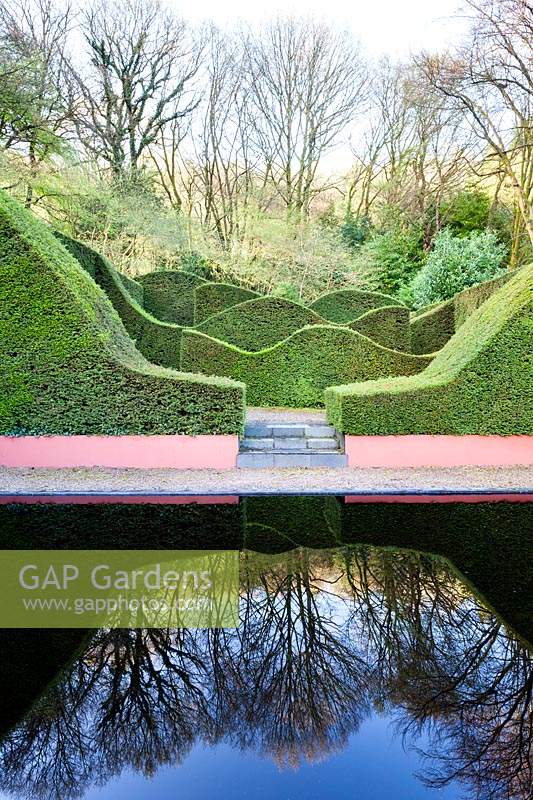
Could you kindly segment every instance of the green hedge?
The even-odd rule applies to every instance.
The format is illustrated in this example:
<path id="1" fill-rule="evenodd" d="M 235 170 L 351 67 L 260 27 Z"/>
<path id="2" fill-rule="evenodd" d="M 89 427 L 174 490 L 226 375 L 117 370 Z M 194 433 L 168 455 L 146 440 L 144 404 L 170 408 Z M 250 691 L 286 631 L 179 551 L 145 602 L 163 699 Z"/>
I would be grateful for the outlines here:
<path id="1" fill-rule="evenodd" d="M 144 293 L 143 286 L 135 280 L 117 271 L 117 273 L 123 285 L 134 300 L 143 308 L 144 303 Z"/>
<path id="2" fill-rule="evenodd" d="M 29 434 L 93 434 L 234 433 L 242 429 L 244 412 L 244 387 L 231 381 L 177 373 L 149 364 L 136 349 L 108 298 L 46 226 L 2 192 L 0 196 L 0 293 L 2 297 L 0 320 L 0 361 L 2 393 L 0 397 L 0 433 L 12 435 Z M 117 287 L 126 293 L 117 278 Z"/>
<path id="3" fill-rule="evenodd" d="M 329 421 L 345 433 L 356 434 L 533 434 L 533 264 L 520 270 L 471 315 L 435 357 L 426 369 L 413 377 L 404 377 L 332 387 L 325 393 Z"/>
<path id="4" fill-rule="evenodd" d="M 192 329 L 185 329 L 182 338 L 182 369 L 236 378 L 246 384 L 247 401 L 252 405 L 304 407 L 320 406 L 324 404 L 323 392 L 326 387 L 355 376 L 363 380 L 389 375 L 412 374 L 424 368 L 429 362 L 428 358 L 390 350 L 347 328 L 333 326 L 315 325 L 300 330 L 270 348 L 252 353 L 220 341 Z"/>
<path id="5" fill-rule="evenodd" d="M 253 352 L 273 346 L 301 328 L 311 325 L 331 325 L 323 317 L 307 307 L 286 299 L 266 296 L 244 302 L 227 309 L 196 325 L 195 329 L 212 337 L 250 352 Z M 389 306 L 368 312 L 346 326 L 361 333 L 379 343 L 397 350 L 409 351 L 409 310 L 402 306 Z"/>
<path id="6" fill-rule="evenodd" d="M 412 317 L 410 324 L 412 352 L 420 354 L 427 353 L 432 353 L 440 350 L 453 335 L 455 331 L 454 298 L 433 306 L 422 313 Z"/>
<path id="7" fill-rule="evenodd" d="M 386 347 L 397 350 L 409 352 L 411 350 L 409 316 L 409 308 L 397 306 L 386 306 L 368 311 L 357 319 L 347 325 L 352 329 L 357 331 Z"/>
<path id="8" fill-rule="evenodd" d="M 466 319 L 496 291 L 508 281 L 513 276 L 513 272 L 509 272 L 505 274 L 493 279 L 467 288 L 454 296 L 455 324 L 455 331 L 464 323 Z"/>
<path id="9" fill-rule="evenodd" d="M 195 329 L 212 337 L 251 352 L 267 348 L 285 339 L 296 331 L 308 325 L 329 323 L 307 307 L 283 298 L 265 296 L 240 303 L 217 314 L 196 325 Z"/>
<path id="10" fill-rule="evenodd" d="M 493 293 L 507 282 L 513 273 L 510 272 L 502 276 L 467 288 L 448 300 L 427 307 L 411 317 L 411 344 L 413 353 L 431 353 L 441 349 L 468 317 L 472 313 L 490 297 Z"/>
<path id="11" fill-rule="evenodd" d="M 239 286 L 224 283 L 206 282 L 196 288 L 194 295 L 194 323 L 198 324 L 210 317 L 220 313 L 226 309 L 251 299 L 258 298 L 261 296 L 256 292 Z"/>
<path id="12" fill-rule="evenodd" d="M 379 308 L 384 306 L 399 305 L 398 300 L 387 295 L 374 292 L 351 289 L 344 289 L 322 295 L 310 305 L 310 308 L 330 322 L 341 324 L 350 323 L 371 309 Z"/>
<path id="13" fill-rule="evenodd" d="M 144 306 L 153 316 L 159 320 L 184 326 L 188 326 L 194 324 L 194 295 L 195 289 L 205 283 L 205 279 L 184 271 L 156 271 L 139 276 L 137 279 L 144 289 Z"/>
<path id="14" fill-rule="evenodd" d="M 152 363 L 166 367 L 179 369 L 180 361 L 180 343 L 182 326 L 162 322 L 149 314 L 127 292 L 119 274 L 105 258 L 84 244 L 56 232 L 55 234 L 69 251 L 104 290 L 120 317 L 126 329 L 139 351 Z"/>

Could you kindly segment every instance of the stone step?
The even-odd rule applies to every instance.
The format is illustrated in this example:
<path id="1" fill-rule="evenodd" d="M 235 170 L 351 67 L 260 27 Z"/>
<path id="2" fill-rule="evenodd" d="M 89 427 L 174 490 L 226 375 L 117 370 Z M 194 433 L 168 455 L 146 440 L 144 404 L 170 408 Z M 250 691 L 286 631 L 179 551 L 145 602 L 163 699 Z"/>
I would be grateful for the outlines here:
<path id="1" fill-rule="evenodd" d="M 299 437 L 314 438 L 326 438 L 336 436 L 336 429 L 332 426 L 321 424 L 300 424 L 296 423 L 278 424 L 256 423 L 249 423 L 245 425 L 245 438 L 295 438 Z"/>
<path id="2" fill-rule="evenodd" d="M 237 466 L 241 468 L 297 467 L 342 467 L 347 465 L 347 457 L 344 453 L 338 452 L 301 452 L 297 453 L 289 452 L 263 452 L 252 451 L 240 453 L 237 458 Z"/>
<path id="3" fill-rule="evenodd" d="M 273 450 L 277 451 L 281 450 L 290 451 L 326 451 L 330 450 L 339 451 L 339 443 L 337 439 L 332 437 L 328 438 L 288 437 L 277 438 L 244 438 L 241 442 L 240 447 L 241 451 L 269 451 Z"/>

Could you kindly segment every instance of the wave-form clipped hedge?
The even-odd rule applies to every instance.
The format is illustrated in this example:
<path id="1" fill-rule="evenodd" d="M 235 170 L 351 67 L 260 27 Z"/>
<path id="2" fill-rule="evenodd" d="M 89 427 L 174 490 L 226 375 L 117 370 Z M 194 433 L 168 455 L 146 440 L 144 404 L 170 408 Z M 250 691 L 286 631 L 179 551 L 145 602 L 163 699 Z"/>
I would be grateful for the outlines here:
<path id="1" fill-rule="evenodd" d="M 301 328 L 311 325 L 332 325 L 328 321 L 308 307 L 283 298 L 265 296 L 238 304 L 196 325 L 195 329 L 212 337 L 251 352 L 267 348 L 286 338 Z M 402 350 L 409 350 L 409 310 L 402 306 L 389 306 L 370 311 L 345 326 L 362 333 L 377 342 L 393 349 Z"/>
<path id="2" fill-rule="evenodd" d="M 442 348 L 468 317 L 474 311 L 492 294 L 509 280 L 513 273 L 509 273 L 467 288 L 448 300 L 431 306 L 411 318 L 411 342 L 412 352 L 421 354 L 435 352 Z"/>
<path id="3" fill-rule="evenodd" d="M 0 192 L 0 294 L 2 298 L 0 317 L 0 363 L 2 391 L 0 397 L 0 434 L 93 434 L 234 433 L 241 430 L 243 424 L 244 386 L 228 380 L 174 372 L 150 364 L 136 349 L 108 298 L 48 228 L 4 193 Z"/>
<path id="4" fill-rule="evenodd" d="M 105 258 L 84 244 L 56 232 L 57 237 L 82 266 L 104 290 L 120 317 L 124 326 L 140 352 L 152 363 L 166 367 L 179 369 L 180 361 L 180 343 L 182 326 L 160 321 L 144 310 L 126 290 L 119 274 Z"/>
<path id="5" fill-rule="evenodd" d="M 436 355 L 427 368 L 413 377 L 403 377 L 331 387 L 326 391 L 326 404 L 329 421 L 344 432 L 354 434 L 533 434 L 533 264 L 520 270 L 468 317 L 456 333 Z"/>
<path id="6" fill-rule="evenodd" d="M 399 304 L 397 299 L 381 293 L 351 289 L 344 289 L 325 294 L 316 299 L 309 307 L 330 322 L 345 324 L 351 322 L 363 314 L 372 309 Z"/>
<path id="7" fill-rule="evenodd" d="M 139 276 L 137 280 L 142 285 L 144 294 L 144 308 L 159 320 L 185 326 L 194 324 L 194 293 L 197 288 L 206 282 L 203 278 L 184 271 L 172 271 L 156 271 Z"/>
<path id="8" fill-rule="evenodd" d="M 413 317 L 410 322 L 411 340 L 411 346 L 412 352 L 420 354 L 427 353 L 432 353 L 440 350 L 453 335 L 455 331 L 455 321 L 454 302 L 452 298 L 429 308 L 429 309 Z"/>
<path id="9" fill-rule="evenodd" d="M 210 336 L 248 351 L 256 351 L 270 347 L 286 338 L 296 331 L 308 325 L 319 324 L 328 325 L 327 321 L 307 307 L 283 298 L 265 296 L 243 302 L 225 310 L 196 325 L 195 329 Z"/>
<path id="10" fill-rule="evenodd" d="M 392 305 L 370 310 L 348 325 L 351 329 L 359 332 L 378 343 L 389 348 L 408 352 L 411 350 L 410 335 L 409 312 L 408 308 L 404 306 Z"/>
<path id="11" fill-rule="evenodd" d="M 142 307 L 144 303 L 144 293 L 143 286 L 135 280 L 117 271 L 117 273 L 122 283 L 132 298 Z"/>
<path id="12" fill-rule="evenodd" d="M 257 292 L 238 286 L 232 284 L 211 282 L 205 282 L 197 287 L 194 293 L 194 320 L 195 324 L 201 323 L 208 318 L 221 312 L 228 308 L 252 299 L 261 297 Z"/>
<path id="13" fill-rule="evenodd" d="M 320 406 L 324 404 L 323 389 L 336 383 L 357 377 L 363 380 L 389 375 L 412 374 L 424 368 L 428 364 L 429 358 L 399 352 L 382 347 L 361 334 L 346 328 L 336 326 L 314 325 L 300 330 L 270 348 L 255 352 L 249 352 L 215 339 L 193 329 L 185 329 L 182 338 L 182 369 L 235 378 L 245 383 L 247 402 L 252 405 L 304 407 Z"/>
<path id="14" fill-rule="evenodd" d="M 454 296 L 455 328 L 457 330 L 473 312 L 488 299 L 491 295 L 508 281 L 513 276 L 513 272 L 508 272 L 505 274 L 465 289 Z"/>

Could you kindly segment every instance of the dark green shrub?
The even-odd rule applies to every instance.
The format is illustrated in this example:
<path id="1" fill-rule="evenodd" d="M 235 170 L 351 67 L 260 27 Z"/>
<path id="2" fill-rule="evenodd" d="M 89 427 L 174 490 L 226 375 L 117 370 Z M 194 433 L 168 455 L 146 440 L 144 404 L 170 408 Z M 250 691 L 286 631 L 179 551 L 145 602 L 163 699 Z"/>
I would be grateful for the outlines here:
<path id="1" fill-rule="evenodd" d="M 212 280 L 214 267 L 214 263 L 210 259 L 195 251 L 189 252 L 182 252 L 179 257 L 179 269 L 190 274 L 200 277 L 207 281 Z"/>
<path id="2" fill-rule="evenodd" d="M 371 224 L 369 218 L 365 216 L 357 217 L 351 213 L 347 213 L 340 227 L 340 232 L 342 240 L 350 249 L 357 250 L 368 239 L 371 229 Z"/>
<path id="3" fill-rule="evenodd" d="M 195 326 L 198 331 L 247 351 L 253 352 L 270 347 L 286 338 L 298 330 L 309 325 L 329 325 L 328 321 L 312 310 L 300 304 L 278 297 L 268 296 L 246 301 L 231 307 Z M 409 310 L 402 306 L 386 306 L 365 313 L 345 326 L 363 334 L 388 347 L 400 350 L 409 350 Z"/>
<path id="4" fill-rule="evenodd" d="M 411 349 L 410 338 L 409 309 L 404 306 L 384 306 L 367 312 L 353 322 L 348 324 L 351 329 L 357 331 L 386 347 L 397 350 L 410 352 Z"/>
<path id="5" fill-rule="evenodd" d="M 374 234 L 364 245 L 360 251 L 360 257 L 372 272 L 378 286 L 386 293 L 390 293 L 397 296 L 400 291 L 411 282 L 412 278 L 423 265 L 425 257 L 423 242 L 423 232 L 421 226 L 403 228 L 396 225 L 389 230 Z"/>
<path id="6" fill-rule="evenodd" d="M 0 193 L 0 293 L 2 297 L 0 320 L 0 362 L 2 373 L 0 403 L 0 433 L 5 434 L 165 434 L 235 433 L 243 429 L 244 387 L 231 381 L 182 374 L 153 366 L 138 352 L 106 295 L 80 266 L 47 227 L 4 193 Z M 115 276 L 117 291 L 128 297 L 120 281 Z"/>
<path id="7" fill-rule="evenodd" d="M 151 362 L 158 365 L 173 368 L 179 368 L 180 359 L 179 352 L 182 327 L 160 321 L 143 309 L 126 291 L 118 273 L 106 259 L 84 244 L 56 232 L 58 238 L 89 274 L 91 274 L 107 295 L 120 317 L 124 326 L 140 352 Z"/>
<path id="8" fill-rule="evenodd" d="M 451 299 L 435 305 L 424 311 L 412 317 L 410 324 L 411 336 L 411 349 L 414 354 L 433 353 L 442 348 L 455 332 L 454 301 Z"/>
<path id="9" fill-rule="evenodd" d="M 437 236 L 432 250 L 428 255 L 425 265 L 415 277 L 411 285 L 415 306 L 420 307 L 451 298 L 458 292 L 467 287 L 495 277 L 503 271 L 501 266 L 506 250 L 505 246 L 499 243 L 495 234 L 488 231 L 471 233 L 461 237 L 455 236 L 445 228 Z"/>
<path id="10" fill-rule="evenodd" d="M 254 291 L 230 284 L 222 283 L 212 283 L 204 283 L 196 288 L 194 295 L 194 323 L 197 324 L 226 309 L 251 299 L 261 296 Z"/>
<path id="11" fill-rule="evenodd" d="M 159 320 L 185 326 L 194 324 L 194 292 L 196 288 L 205 282 L 203 278 L 186 272 L 178 271 L 156 271 L 141 276 L 137 279 L 143 287 L 144 293 L 144 308 Z"/>
<path id="12" fill-rule="evenodd" d="M 330 422 L 346 433 L 357 434 L 533 434 L 533 264 L 520 270 L 468 317 L 455 334 L 438 353 L 426 369 L 412 377 L 402 377 L 331 387 L 326 391 L 326 405 Z"/>
<path id="13" fill-rule="evenodd" d="M 251 352 L 260 350 L 272 346 L 307 325 L 328 323 L 318 314 L 304 306 L 285 299 L 267 296 L 246 301 L 231 307 L 195 326 L 195 329 L 212 337 Z"/>
<path id="14" fill-rule="evenodd" d="M 310 308 L 327 320 L 339 324 L 351 323 L 363 314 L 372 309 L 399 304 L 393 297 L 375 292 L 352 289 L 344 289 L 324 294 L 311 304 Z"/>
<path id="15" fill-rule="evenodd" d="M 455 235 L 462 236 L 474 231 L 485 230 L 488 226 L 491 201 L 485 192 L 478 190 L 463 190 L 441 204 L 440 213 L 442 225 L 449 228 Z"/>
<path id="16" fill-rule="evenodd" d="M 192 329 L 184 330 L 182 338 L 182 368 L 207 374 L 230 376 L 245 382 L 247 402 L 252 405 L 305 407 L 322 406 L 324 388 L 339 382 L 340 377 L 351 379 L 356 375 L 365 380 L 380 376 L 412 374 L 422 369 L 430 362 L 424 356 L 414 356 L 385 348 L 349 328 L 315 325 L 300 330 L 272 347 L 255 353 L 248 352 L 210 337 Z"/>

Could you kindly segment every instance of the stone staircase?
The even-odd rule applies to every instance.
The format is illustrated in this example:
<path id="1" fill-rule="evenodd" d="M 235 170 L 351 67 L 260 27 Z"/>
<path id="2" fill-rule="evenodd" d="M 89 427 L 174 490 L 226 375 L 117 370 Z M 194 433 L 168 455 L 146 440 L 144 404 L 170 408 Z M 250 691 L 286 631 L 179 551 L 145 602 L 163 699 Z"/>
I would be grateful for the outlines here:
<path id="1" fill-rule="evenodd" d="M 334 427 L 320 423 L 305 423 L 297 422 L 284 424 L 264 422 L 248 422 L 245 427 L 244 437 L 241 441 L 237 463 L 238 467 L 257 468 L 280 467 L 341 467 L 347 465 L 347 457 L 344 453 L 342 434 L 338 433 Z"/>

